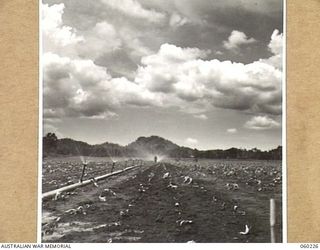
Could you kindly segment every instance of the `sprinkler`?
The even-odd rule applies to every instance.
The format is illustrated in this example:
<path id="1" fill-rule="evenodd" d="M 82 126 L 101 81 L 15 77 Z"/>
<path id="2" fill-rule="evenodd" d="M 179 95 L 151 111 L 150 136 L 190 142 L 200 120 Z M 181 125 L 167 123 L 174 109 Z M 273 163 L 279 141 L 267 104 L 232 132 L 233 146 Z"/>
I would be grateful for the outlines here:
<path id="1" fill-rule="evenodd" d="M 154 161 L 156 164 L 158 159 L 157 156 L 154 157 Z"/>
<path id="2" fill-rule="evenodd" d="M 85 173 L 85 169 L 87 165 L 87 164 L 85 161 L 83 164 L 82 173 L 80 179 L 80 183 L 84 182 L 83 181 L 83 178 Z"/>
<path id="3" fill-rule="evenodd" d="M 115 161 L 113 161 L 112 163 L 111 174 L 114 170 L 115 166 Z"/>

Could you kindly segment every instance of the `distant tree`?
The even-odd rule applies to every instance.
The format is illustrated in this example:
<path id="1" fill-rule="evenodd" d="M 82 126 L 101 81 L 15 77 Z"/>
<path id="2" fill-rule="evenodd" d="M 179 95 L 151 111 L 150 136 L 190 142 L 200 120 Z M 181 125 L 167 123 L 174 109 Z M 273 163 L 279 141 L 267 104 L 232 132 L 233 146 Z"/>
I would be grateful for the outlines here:
<path id="1" fill-rule="evenodd" d="M 44 153 L 55 153 L 57 149 L 58 138 L 57 137 L 55 134 L 56 133 L 47 133 L 45 137 L 43 137 L 43 149 Z"/>
<path id="2" fill-rule="evenodd" d="M 239 151 L 238 149 L 233 147 L 234 148 L 232 148 L 225 150 L 226 156 L 226 158 L 233 159 L 239 158 L 238 157 L 238 151 Z"/>

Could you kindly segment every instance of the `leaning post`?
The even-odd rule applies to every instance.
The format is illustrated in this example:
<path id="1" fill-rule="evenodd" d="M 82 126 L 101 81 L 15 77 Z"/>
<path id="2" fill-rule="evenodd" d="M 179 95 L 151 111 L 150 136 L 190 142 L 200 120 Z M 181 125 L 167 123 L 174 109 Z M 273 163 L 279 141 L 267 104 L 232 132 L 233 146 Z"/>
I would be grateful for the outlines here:
<path id="1" fill-rule="evenodd" d="M 80 183 L 84 182 L 83 181 L 83 178 L 85 173 L 85 169 L 87 165 L 87 164 L 85 161 L 83 164 L 82 173 L 80 179 Z"/>
<path id="2" fill-rule="evenodd" d="M 115 166 L 115 161 L 113 161 L 112 164 L 111 173 L 113 173 Z"/>

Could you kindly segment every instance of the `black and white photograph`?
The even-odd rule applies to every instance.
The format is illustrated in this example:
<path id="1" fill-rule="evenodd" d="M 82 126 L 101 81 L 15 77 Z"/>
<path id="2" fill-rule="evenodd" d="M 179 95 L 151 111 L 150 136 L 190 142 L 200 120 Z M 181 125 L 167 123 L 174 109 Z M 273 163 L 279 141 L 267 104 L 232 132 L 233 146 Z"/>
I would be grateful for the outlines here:
<path id="1" fill-rule="evenodd" d="M 43 0 L 40 7 L 42 96 L 42 163 L 40 167 L 41 241 L 47 243 L 278 243 L 284 241 L 285 219 L 283 198 L 286 191 L 283 179 L 283 146 L 284 52 L 285 41 L 284 22 L 284 2 L 280 0 Z"/>

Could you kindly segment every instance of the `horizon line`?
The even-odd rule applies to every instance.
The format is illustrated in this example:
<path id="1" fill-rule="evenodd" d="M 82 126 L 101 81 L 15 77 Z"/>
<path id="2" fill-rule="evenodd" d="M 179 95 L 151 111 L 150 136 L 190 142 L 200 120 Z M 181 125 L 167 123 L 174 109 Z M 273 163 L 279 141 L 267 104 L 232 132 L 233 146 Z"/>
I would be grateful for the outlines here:
<path id="1" fill-rule="evenodd" d="M 151 135 L 149 136 L 138 136 L 135 140 L 131 142 L 126 145 L 123 145 L 121 144 L 108 141 L 105 141 L 100 143 L 96 143 L 92 144 L 85 141 L 79 139 L 75 139 L 68 137 L 58 138 L 58 140 L 67 139 L 73 140 L 73 141 L 85 143 L 89 145 L 90 146 L 97 146 L 106 143 L 114 144 L 118 145 L 122 147 L 125 147 L 134 142 L 139 138 L 142 137 L 147 137 L 145 138 L 151 137 L 153 136 L 158 137 L 171 142 L 171 143 L 175 144 L 180 147 L 189 148 L 193 150 L 205 151 L 218 150 L 228 150 L 234 148 L 238 149 L 247 150 L 257 149 L 263 152 L 264 151 L 268 151 L 276 149 L 279 147 L 282 147 L 282 145 L 280 144 L 272 148 L 263 150 L 257 147 L 248 148 L 244 148 L 232 146 L 225 149 L 220 148 L 210 149 L 199 149 L 196 147 L 194 147 L 182 146 L 170 140 L 160 136 L 156 135 Z M 53 132 L 49 132 L 46 134 L 51 133 L 56 134 Z M 43 136 L 43 137 L 44 138 L 46 135 Z"/>

